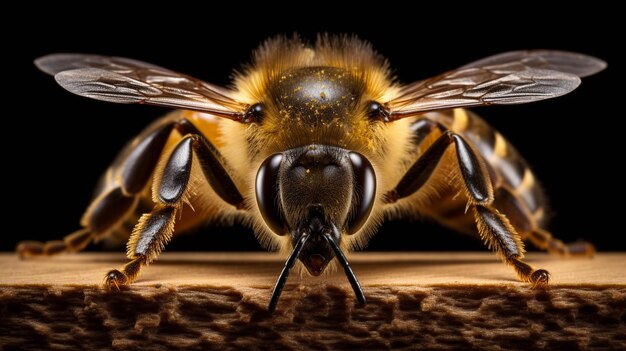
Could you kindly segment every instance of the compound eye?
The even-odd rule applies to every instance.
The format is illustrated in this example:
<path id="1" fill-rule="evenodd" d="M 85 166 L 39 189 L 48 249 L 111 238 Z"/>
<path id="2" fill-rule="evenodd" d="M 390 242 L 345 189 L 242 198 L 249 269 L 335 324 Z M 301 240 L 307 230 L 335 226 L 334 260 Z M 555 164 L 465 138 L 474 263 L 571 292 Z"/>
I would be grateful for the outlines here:
<path id="1" fill-rule="evenodd" d="M 283 220 L 284 216 L 278 197 L 278 175 L 283 158 L 282 154 L 277 153 L 267 158 L 261 165 L 257 173 L 256 180 L 256 199 L 261 214 L 265 222 L 272 231 L 278 235 L 285 235 L 285 225 Z"/>
<path id="2" fill-rule="evenodd" d="M 354 210 L 351 216 L 346 223 L 345 227 L 348 234 L 355 234 L 365 224 L 371 213 L 376 197 L 376 178 L 374 170 L 371 164 L 367 158 L 361 154 L 353 151 L 349 153 L 350 160 L 354 174 L 355 188 L 355 194 L 353 206 Z"/>
<path id="3" fill-rule="evenodd" d="M 382 104 L 375 101 L 370 101 L 366 106 L 366 115 L 370 120 L 375 121 L 382 121 L 386 122 L 389 121 L 389 110 Z"/>
<path id="4" fill-rule="evenodd" d="M 258 103 L 251 105 L 245 113 L 245 115 L 243 121 L 246 123 L 261 123 L 263 120 L 265 116 L 265 109 L 263 104 L 261 103 Z"/>

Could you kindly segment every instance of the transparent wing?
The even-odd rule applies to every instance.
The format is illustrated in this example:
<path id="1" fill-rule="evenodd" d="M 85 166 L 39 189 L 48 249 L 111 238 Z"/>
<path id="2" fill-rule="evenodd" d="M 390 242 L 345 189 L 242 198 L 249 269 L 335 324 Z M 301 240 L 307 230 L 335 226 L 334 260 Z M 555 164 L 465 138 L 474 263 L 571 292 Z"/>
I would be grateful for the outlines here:
<path id="1" fill-rule="evenodd" d="M 435 77 L 404 86 L 393 100 L 387 102 L 390 112 L 390 120 L 407 117 L 434 110 L 495 104 L 519 104 L 557 97 L 569 93 L 580 84 L 580 78 L 599 72 L 606 67 L 606 63 L 593 57 L 575 53 L 559 51 L 538 50 L 534 51 L 517 51 L 500 54 L 477 61 Z"/>
<path id="2" fill-rule="evenodd" d="M 126 58 L 79 54 L 52 54 L 40 58 L 35 61 L 36 66 L 43 71 L 54 76 L 56 80 L 62 87 L 75 94 L 99 100 L 120 103 L 139 103 L 187 109 L 210 113 L 219 116 L 240 120 L 247 106 L 233 99 L 229 90 L 158 66 Z"/>
<path id="3" fill-rule="evenodd" d="M 513 51 L 491 56 L 471 63 L 460 68 L 463 69 L 481 67 L 495 67 L 502 65 L 509 67 L 517 66 L 521 70 L 523 66 L 550 70 L 573 74 L 579 77 L 586 77 L 597 73 L 605 69 L 607 64 L 603 61 L 591 56 L 573 52 L 549 50 L 524 50 L 520 51 Z"/>

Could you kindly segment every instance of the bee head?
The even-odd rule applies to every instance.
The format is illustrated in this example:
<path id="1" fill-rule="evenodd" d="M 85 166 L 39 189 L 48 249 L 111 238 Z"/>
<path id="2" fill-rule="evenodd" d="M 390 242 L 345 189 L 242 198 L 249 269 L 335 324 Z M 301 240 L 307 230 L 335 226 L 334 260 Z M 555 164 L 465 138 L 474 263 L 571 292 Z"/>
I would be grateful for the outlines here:
<path id="1" fill-rule="evenodd" d="M 312 275 L 320 275 L 335 256 L 328 239 L 339 245 L 341 241 L 341 233 L 353 234 L 359 231 L 368 219 L 374 204 L 376 191 L 376 181 L 374 171 L 369 161 L 361 154 L 334 146 L 322 145 L 310 145 L 291 149 L 272 155 L 265 160 L 258 171 L 256 181 L 256 192 L 257 204 L 265 222 L 272 231 L 279 235 L 291 235 L 293 246 L 306 234 L 308 238 L 298 258 Z"/>
<path id="2" fill-rule="evenodd" d="M 290 235 L 293 248 L 277 281 L 269 306 L 270 311 L 274 310 L 288 275 L 296 260 L 300 260 L 311 275 L 319 276 L 333 259 L 337 259 L 343 268 L 359 301 L 365 304 L 365 297 L 358 281 L 341 249 L 341 238 L 344 233 L 349 235 L 358 232 L 368 219 L 374 204 L 376 191 L 376 180 L 372 164 L 361 154 L 334 146 L 324 145 L 310 145 L 291 149 L 269 156 L 260 166 L 256 179 L 256 199 L 261 214 L 268 227 L 278 235 Z"/>

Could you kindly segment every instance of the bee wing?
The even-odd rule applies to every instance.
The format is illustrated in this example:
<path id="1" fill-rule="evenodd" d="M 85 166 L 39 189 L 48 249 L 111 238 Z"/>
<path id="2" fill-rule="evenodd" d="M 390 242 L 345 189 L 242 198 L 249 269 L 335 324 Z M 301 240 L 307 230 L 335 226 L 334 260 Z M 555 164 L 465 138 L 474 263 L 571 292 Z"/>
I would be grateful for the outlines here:
<path id="1" fill-rule="evenodd" d="M 247 105 L 237 101 L 231 97 L 232 93 L 227 89 L 204 82 L 198 79 L 147 63 L 126 58 L 78 54 L 51 54 L 35 60 L 36 66 L 43 71 L 54 76 L 56 81 L 67 90 L 78 95 L 104 101 L 119 103 L 139 103 L 195 110 L 233 119 L 240 120 Z"/>
<path id="2" fill-rule="evenodd" d="M 569 73 L 582 78 L 595 74 L 605 69 L 607 65 L 606 62 L 591 56 L 573 52 L 550 50 L 523 50 L 521 51 L 513 51 L 495 55 L 470 63 L 460 68 L 462 69 L 503 65 L 508 66 L 518 65 L 520 70 L 523 66 Z"/>
<path id="3" fill-rule="evenodd" d="M 606 63 L 593 57 L 576 53 L 560 51 L 537 50 L 533 51 L 516 51 L 501 54 L 482 59 L 435 77 L 408 85 L 402 88 L 397 96 L 387 103 L 391 120 L 407 117 L 434 110 L 485 105 L 519 104 L 557 97 L 569 93 L 580 84 L 580 78 L 599 72 L 606 67 Z"/>

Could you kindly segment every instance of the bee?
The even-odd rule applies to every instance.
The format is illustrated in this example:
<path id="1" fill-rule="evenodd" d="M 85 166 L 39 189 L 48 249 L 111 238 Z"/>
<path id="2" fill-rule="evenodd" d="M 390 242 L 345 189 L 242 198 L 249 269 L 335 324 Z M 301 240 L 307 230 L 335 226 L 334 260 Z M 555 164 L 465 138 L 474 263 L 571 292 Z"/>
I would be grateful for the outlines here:
<path id="1" fill-rule="evenodd" d="M 173 235 L 210 221 L 239 219 L 254 230 L 258 241 L 269 249 L 282 252 L 287 258 L 268 305 L 273 313 L 291 269 L 295 267 L 314 276 L 333 269 L 343 269 L 359 303 L 365 304 L 366 298 L 345 254 L 364 247 L 385 218 L 419 216 L 429 218 L 453 229 L 478 235 L 503 261 L 513 267 L 520 280 L 539 287 L 548 284 L 549 272 L 524 263 L 524 240 L 557 255 L 593 255 L 594 247 L 585 241 L 566 245 L 546 231 L 546 198 L 529 167 L 514 146 L 467 107 L 526 103 L 561 96 L 577 88 L 581 78 L 605 69 L 604 61 L 577 53 L 543 50 L 509 52 L 485 58 L 431 78 L 404 85 L 391 76 L 389 63 L 357 37 L 321 35 L 312 46 L 297 38 L 278 37 L 265 42 L 254 54 L 252 62 L 235 75 L 231 88 L 220 87 L 158 66 L 126 58 L 79 54 L 52 54 L 35 60 L 36 67 L 53 76 L 62 87 L 78 95 L 109 102 L 148 104 L 179 109 L 154 122 L 124 148 L 100 180 L 95 196 L 81 220 L 82 228 L 61 240 L 45 242 L 24 241 L 16 249 L 21 257 L 81 251 L 91 242 L 114 236 L 126 236 L 128 263 L 105 274 L 105 285 L 114 288 L 133 283 L 143 267 L 155 260 Z"/>

